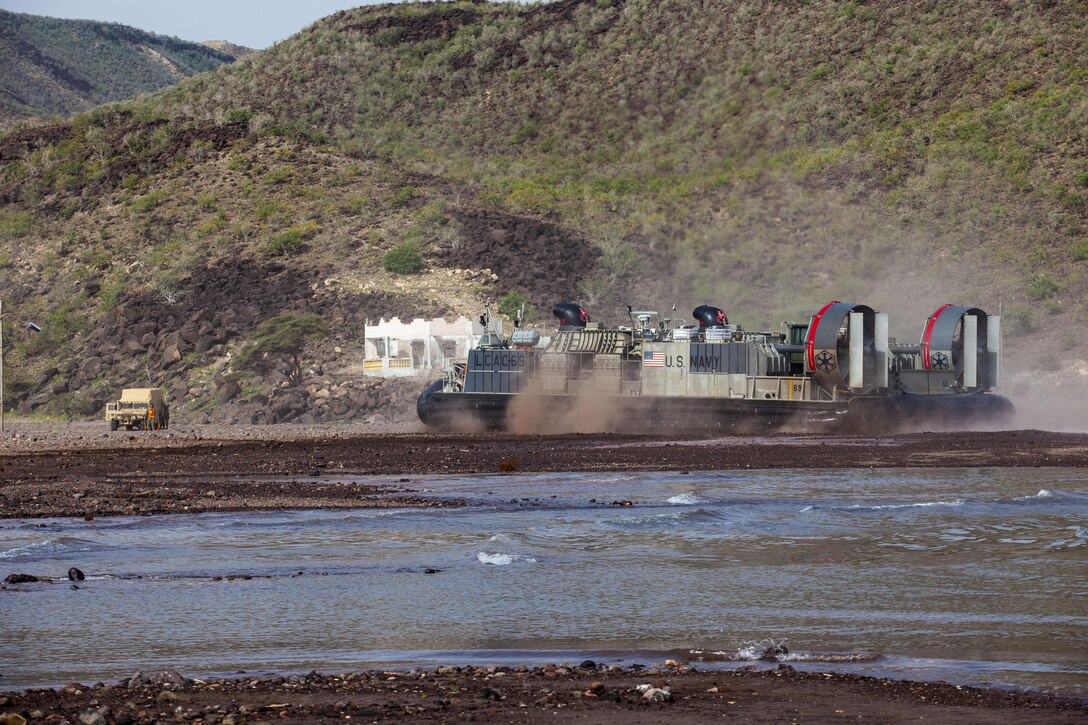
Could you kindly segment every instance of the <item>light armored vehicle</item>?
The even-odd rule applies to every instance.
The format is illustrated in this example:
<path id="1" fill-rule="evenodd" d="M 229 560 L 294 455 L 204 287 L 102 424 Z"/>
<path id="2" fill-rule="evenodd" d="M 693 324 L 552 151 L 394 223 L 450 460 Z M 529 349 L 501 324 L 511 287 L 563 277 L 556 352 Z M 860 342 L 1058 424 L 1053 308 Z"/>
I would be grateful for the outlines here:
<path id="1" fill-rule="evenodd" d="M 1010 422 L 1015 409 L 1008 399 L 996 393 L 1001 377 L 1000 318 L 975 307 L 943 305 L 926 320 L 918 343 L 902 344 L 889 337 L 888 316 L 866 305 L 835 301 L 825 305 L 805 323 L 783 323 L 779 332 L 751 332 L 730 323 L 723 309 L 703 304 L 692 312 L 697 325 L 671 327 L 668 320 L 654 324 L 655 312 L 628 311 L 632 325 L 608 329 L 592 322 L 586 310 L 569 302 L 554 306 L 559 329 L 546 340 L 537 331 L 516 328 L 510 340 L 489 331 L 469 355 L 424 389 L 416 405 L 419 418 L 431 428 L 532 429 L 531 420 L 560 422 L 547 428 L 579 427 L 570 412 L 585 411 L 583 429 L 652 432 L 664 428 L 693 431 L 782 429 L 802 431 L 888 431 L 915 428 L 999 427 Z"/>
<path id="2" fill-rule="evenodd" d="M 121 426 L 127 429 L 156 430 L 168 428 L 169 422 L 169 408 L 160 389 L 150 388 L 123 389 L 119 401 L 107 403 L 105 416 L 111 430 L 116 432 Z"/>

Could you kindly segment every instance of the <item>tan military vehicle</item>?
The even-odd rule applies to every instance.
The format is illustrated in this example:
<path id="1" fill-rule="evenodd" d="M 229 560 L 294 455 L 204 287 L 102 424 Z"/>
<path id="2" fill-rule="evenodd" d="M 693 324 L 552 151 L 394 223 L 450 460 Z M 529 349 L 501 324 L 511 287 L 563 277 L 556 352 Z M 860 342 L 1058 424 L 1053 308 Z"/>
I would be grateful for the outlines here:
<path id="1" fill-rule="evenodd" d="M 106 405 L 106 419 L 110 426 L 111 431 L 116 431 L 122 426 L 129 430 L 137 429 L 144 430 L 156 430 L 168 428 L 169 422 L 169 408 L 160 389 L 142 388 L 123 389 L 119 400 Z"/>

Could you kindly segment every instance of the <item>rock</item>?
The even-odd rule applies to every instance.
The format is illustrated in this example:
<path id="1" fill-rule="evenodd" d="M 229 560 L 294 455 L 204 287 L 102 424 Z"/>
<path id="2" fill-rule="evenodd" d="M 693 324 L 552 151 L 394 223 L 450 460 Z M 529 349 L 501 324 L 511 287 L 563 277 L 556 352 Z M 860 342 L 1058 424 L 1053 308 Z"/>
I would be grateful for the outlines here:
<path id="1" fill-rule="evenodd" d="M 241 392 L 241 387 L 236 381 L 228 381 L 218 388 L 216 392 L 216 400 L 221 405 L 226 404 L 238 396 Z"/>
<path id="2" fill-rule="evenodd" d="M 153 321 L 144 321 L 135 326 L 132 333 L 133 338 L 139 338 L 144 345 L 148 345 L 153 344 L 157 330 L 157 324 Z M 149 335 L 151 341 L 143 342 Z"/>
<path id="3" fill-rule="evenodd" d="M 150 682 L 159 685 L 167 685 L 182 686 L 187 685 L 189 681 L 179 673 L 175 671 L 161 671 L 150 676 Z"/>
<path id="4" fill-rule="evenodd" d="M 95 356 L 92 356 L 84 359 L 80 365 L 80 371 L 89 378 L 92 378 L 97 375 L 102 368 L 105 362 L 104 358 Z"/>
<path id="5" fill-rule="evenodd" d="M 56 367 L 49 367 L 40 374 L 37 379 L 36 386 L 41 387 L 47 384 L 54 377 L 59 373 L 59 369 Z"/>
<path id="6" fill-rule="evenodd" d="M 196 344 L 194 350 L 197 354 L 203 354 L 209 351 L 216 345 L 217 341 L 214 335 L 210 334 L 201 337 Z"/>
<path id="7" fill-rule="evenodd" d="M 596 669 L 596 663 L 592 660 L 584 660 L 579 666 L 580 669 L 584 669 L 591 670 Z"/>
<path id="8" fill-rule="evenodd" d="M 69 581 L 85 581 L 85 575 L 79 568 L 73 567 L 68 570 L 67 574 Z"/>
<path id="9" fill-rule="evenodd" d="M 638 687 L 642 694 L 641 700 L 644 702 L 654 703 L 665 702 L 673 702 L 673 697 L 670 688 L 658 688 L 647 685 L 643 685 Z M 643 690 L 644 687 L 648 689 Z"/>
<path id="10" fill-rule="evenodd" d="M 78 720 L 83 725 L 105 725 L 106 721 L 101 712 L 97 709 L 92 708 L 85 711 L 79 715 Z"/>
<path id="11" fill-rule="evenodd" d="M 181 360 L 181 354 L 177 345 L 173 344 L 168 344 L 164 349 L 162 355 L 162 364 L 164 368 L 168 367 L 173 364 Z"/>
<path id="12" fill-rule="evenodd" d="M 151 684 L 151 678 L 138 671 L 128 679 L 126 685 L 128 689 L 132 689 Z"/>
<path id="13" fill-rule="evenodd" d="M 167 703 L 179 701 L 179 696 L 175 692 L 168 690 L 164 690 L 159 693 L 156 700 L 161 703 Z"/>
<path id="14" fill-rule="evenodd" d="M 788 648 L 783 644 L 776 644 L 772 642 L 762 652 L 759 659 L 767 661 L 775 661 L 779 656 L 788 654 L 789 652 Z"/>
<path id="15" fill-rule="evenodd" d="M 0 715 L 0 725 L 25 725 L 27 721 L 23 716 L 15 713 L 5 713 Z"/>
<path id="16" fill-rule="evenodd" d="M 200 338 L 200 336 L 196 325 L 190 322 L 184 325 L 177 334 L 180 339 L 181 340 L 191 345 L 196 343 Z"/>
<path id="17" fill-rule="evenodd" d="M 3 580 L 7 583 L 14 584 L 39 582 L 39 578 L 33 575 L 22 573 L 14 573 L 9 575 Z"/>

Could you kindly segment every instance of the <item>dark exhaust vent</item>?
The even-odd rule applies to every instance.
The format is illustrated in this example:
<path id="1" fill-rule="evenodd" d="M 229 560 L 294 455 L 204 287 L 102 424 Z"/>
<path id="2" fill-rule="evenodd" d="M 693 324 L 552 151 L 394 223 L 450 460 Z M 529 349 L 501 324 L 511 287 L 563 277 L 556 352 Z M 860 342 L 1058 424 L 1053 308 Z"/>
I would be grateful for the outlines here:
<path id="1" fill-rule="evenodd" d="M 699 323 L 700 328 L 719 328 L 729 324 L 728 319 L 724 311 L 719 308 L 708 305 L 701 305 L 693 310 L 692 315 Z"/>
<path id="2" fill-rule="evenodd" d="M 583 308 L 577 304 L 566 302 L 556 304 L 553 308 L 552 313 L 560 322 L 560 330 L 572 328 L 585 328 L 590 319 L 588 312 Z"/>

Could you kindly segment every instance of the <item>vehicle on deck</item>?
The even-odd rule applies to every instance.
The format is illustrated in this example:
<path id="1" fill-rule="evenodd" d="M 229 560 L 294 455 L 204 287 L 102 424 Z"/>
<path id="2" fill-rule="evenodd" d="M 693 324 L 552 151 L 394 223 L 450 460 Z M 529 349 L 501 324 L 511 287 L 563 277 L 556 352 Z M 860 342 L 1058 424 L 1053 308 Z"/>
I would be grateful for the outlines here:
<path id="1" fill-rule="evenodd" d="M 132 388 L 123 390 L 118 401 L 107 404 L 105 416 L 112 432 L 122 427 L 128 430 L 157 430 L 169 428 L 169 408 L 165 400 L 162 390 L 153 388 Z"/>
<path id="2" fill-rule="evenodd" d="M 692 312 L 697 325 L 670 326 L 669 321 L 653 322 L 658 313 L 627 310 L 632 324 L 609 329 L 591 321 L 585 309 L 571 302 L 554 305 L 559 328 L 545 343 L 537 331 L 516 328 L 509 340 L 490 329 L 468 356 L 424 389 L 417 402 L 417 414 L 427 426 L 438 429 L 478 428 L 534 430 L 533 420 L 550 430 L 658 431 L 663 428 L 693 431 L 750 431 L 763 430 L 888 432 L 901 429 L 995 427 L 1007 424 L 1015 413 L 1011 401 L 997 393 L 1001 375 L 1000 318 L 973 307 L 944 305 L 926 320 L 919 343 L 902 344 L 889 337 L 888 316 L 865 305 L 835 301 L 824 306 L 805 323 L 783 323 L 780 332 L 750 332 L 730 323 L 723 309 L 703 304 Z"/>

